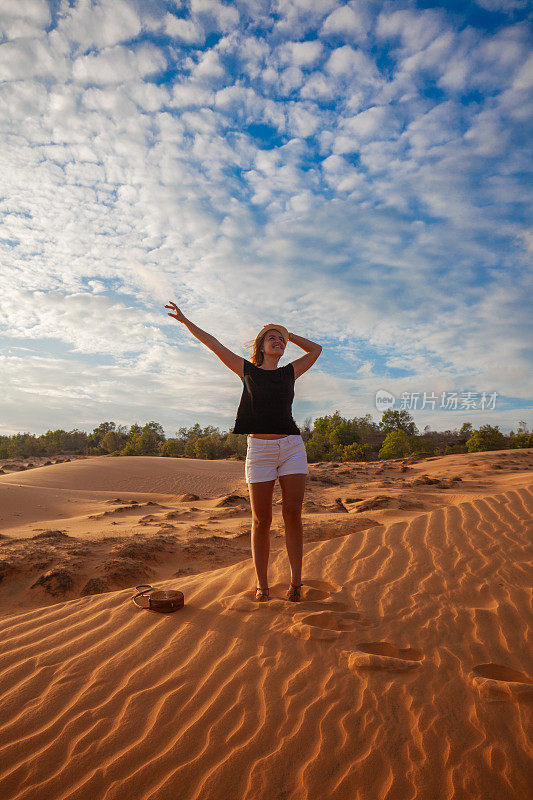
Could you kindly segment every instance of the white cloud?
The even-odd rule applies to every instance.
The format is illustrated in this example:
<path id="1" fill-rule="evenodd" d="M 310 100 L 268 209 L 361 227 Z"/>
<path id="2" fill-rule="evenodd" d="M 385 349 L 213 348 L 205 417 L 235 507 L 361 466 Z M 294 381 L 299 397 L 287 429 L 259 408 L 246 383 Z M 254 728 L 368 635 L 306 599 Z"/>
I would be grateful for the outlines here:
<path id="1" fill-rule="evenodd" d="M 363 174 L 356 169 L 350 166 L 348 162 L 339 155 L 334 154 L 325 159 L 321 165 L 325 179 L 329 186 L 340 192 L 351 192 L 362 187 L 365 182 L 365 178 Z"/>
<path id="2" fill-rule="evenodd" d="M 527 8 L 528 0 L 474 0 L 481 7 L 489 11 L 496 12 L 510 12 L 517 9 L 522 9 Z"/>
<path id="3" fill-rule="evenodd" d="M 454 59 L 449 61 L 445 70 L 437 82 L 438 86 L 449 91 L 462 92 L 467 86 L 469 77 L 471 73 L 471 63 L 469 59 L 466 55 L 462 58 L 457 55 Z"/>
<path id="4" fill-rule="evenodd" d="M 41 385 L 48 419 L 68 427 L 68 420 L 114 418 L 123 407 L 125 423 L 137 412 L 173 423 L 168 408 L 179 402 L 180 420 L 231 423 L 239 393 L 234 376 L 183 328 L 169 328 L 163 304 L 173 296 L 190 318 L 238 353 L 269 307 L 301 334 L 328 343 L 331 361 L 338 353 L 355 364 L 349 380 L 313 371 L 298 392 L 320 414 L 331 403 L 361 414 L 371 410 L 383 356 L 412 365 L 414 377 L 395 381 L 397 389 L 435 380 L 529 397 L 532 382 L 525 363 L 528 229 L 524 218 L 529 189 L 521 178 L 527 167 L 524 133 L 530 110 L 531 65 L 523 23 L 502 27 L 494 34 L 458 25 L 445 11 L 395 16 L 382 22 L 378 41 L 370 20 L 364 39 L 347 8 L 358 14 L 361 4 L 281 2 L 275 19 L 264 4 L 239 2 L 234 6 L 199 1 L 183 23 L 156 5 L 131 4 L 134 14 L 119 26 L 123 6 L 96 2 L 110 27 L 82 23 L 88 4 L 60 7 L 60 30 L 43 31 L 0 45 L 0 132 L 0 166 L 4 190 L 0 200 L 1 328 L 10 347 L 17 338 L 36 347 L 24 374 L 15 354 L 3 360 L 9 386 L 3 401 L 3 418 L 24 429 L 21 407 L 33 421 Z M 226 377 L 221 416 L 209 398 L 202 409 L 189 408 L 188 397 L 208 395 L 215 368 Z M 175 42 L 122 44 L 137 31 L 164 31 L 173 24 Z M 476 88 L 480 96 L 466 105 L 454 97 L 465 86 Z M 198 49 L 204 32 L 224 34 L 213 47 Z M 386 48 L 393 74 L 378 71 L 380 48 Z M 343 19 L 352 26 L 342 47 L 336 38 Z M 426 89 L 437 84 L 445 96 L 437 102 Z M 168 66 L 169 84 L 150 80 Z M 166 373 L 171 360 L 182 390 Z M 24 386 L 19 375 L 33 374 Z"/>
<path id="5" fill-rule="evenodd" d="M 216 46 L 217 52 L 221 54 L 226 54 L 236 58 L 240 66 L 240 72 L 253 80 L 259 78 L 265 67 L 266 58 L 270 55 L 270 47 L 263 39 L 248 35 L 245 35 L 242 31 L 236 30 L 221 38 Z"/>
<path id="6" fill-rule="evenodd" d="M 519 69 L 513 80 L 512 86 L 513 90 L 520 91 L 529 90 L 533 85 L 533 53 Z"/>
<path id="7" fill-rule="evenodd" d="M 283 95 L 290 95 L 293 91 L 301 86 L 304 80 L 304 76 L 301 69 L 297 67 L 288 67 L 280 72 L 278 75 L 278 92 Z"/>
<path id="8" fill-rule="evenodd" d="M 201 44 L 205 41 L 205 32 L 200 24 L 198 20 L 180 18 L 168 13 L 165 18 L 165 30 L 168 35 L 188 43 Z"/>
<path id="9" fill-rule="evenodd" d="M 346 77 L 353 81 L 352 88 L 354 84 L 359 85 L 374 84 L 378 81 L 379 75 L 376 65 L 363 51 L 354 49 L 347 44 L 332 51 L 326 65 L 326 70 L 332 75 L 338 77 Z"/>
<path id="10" fill-rule="evenodd" d="M 443 66 L 447 63 L 449 58 L 453 59 L 454 56 L 453 49 L 456 42 L 456 34 L 452 31 L 445 31 L 434 39 L 425 47 L 405 57 L 400 63 L 400 71 L 410 73 L 418 73 L 424 71 L 434 72 L 441 74 L 443 70 Z"/>
<path id="11" fill-rule="evenodd" d="M 288 123 L 289 131 L 295 136 L 307 137 L 313 135 L 319 128 L 321 124 L 321 115 L 317 108 L 300 103 L 290 103 L 288 111 Z"/>
<path id="12" fill-rule="evenodd" d="M 25 130 L 24 120 L 31 119 L 33 115 L 39 115 L 44 114 L 48 106 L 48 94 L 44 86 L 36 81 L 29 80 L 22 82 L 6 82 L 0 85 L 0 128 L 4 133 L 12 131 L 13 126 L 19 126 L 19 133 L 24 136 Z"/>
<path id="13" fill-rule="evenodd" d="M 0 356 L 0 367 L 5 383 L 2 406 L 4 414 L 11 424 L 3 424 L 0 432 L 6 434 L 21 431 L 44 433 L 47 429 L 76 428 L 89 431 L 105 420 L 112 420 L 121 425 L 141 424 L 154 419 L 162 424 L 168 436 L 175 436 L 179 426 L 214 425 L 227 430 L 234 418 L 234 409 L 242 389 L 240 382 L 216 357 L 204 348 L 190 348 L 191 335 L 175 321 L 172 330 L 172 343 L 152 342 L 149 350 L 138 355 L 118 357 L 113 364 L 97 363 L 79 355 L 69 355 L 69 374 L 65 374 L 65 356 L 58 357 L 36 348 L 3 347 Z M 208 391 L 215 374 L 218 388 L 216 398 Z M 198 401 L 200 391 L 204 400 Z"/>
<path id="14" fill-rule="evenodd" d="M 364 140 L 372 137 L 383 138 L 391 130 L 383 130 L 384 124 L 387 117 L 387 109 L 384 107 L 378 107 L 374 106 L 360 113 L 354 117 L 348 118 L 341 121 L 341 127 L 344 133 L 353 135 L 356 140 Z"/>
<path id="15" fill-rule="evenodd" d="M 38 291 L 14 290 L 9 303 L 5 297 L 0 299 L 3 318 L 11 336 L 38 339 L 52 337 L 61 340 L 75 352 L 121 354 L 143 349 L 148 341 L 163 341 L 163 334 L 155 328 L 149 328 L 146 324 L 146 315 L 138 309 L 116 302 L 100 293 L 89 292 L 70 294 L 54 291 Z"/>
<path id="16" fill-rule="evenodd" d="M 72 6 L 62 3 L 57 26 L 58 32 L 77 45 L 83 50 L 93 47 L 100 49 L 110 47 L 124 41 L 137 37 L 142 29 L 141 20 L 133 5 L 125 0 L 98 0 L 97 4 L 89 0 L 77 0 L 76 4 Z"/>
<path id="17" fill-rule="evenodd" d="M 56 54 L 45 39 L 36 38 L 32 39 L 25 38 L 9 42 L 0 45 L 0 81 L 28 80 L 34 77 L 45 79 L 50 77 L 59 80 L 66 80 L 70 73 L 70 65 L 66 60 L 56 58 Z"/>
<path id="18" fill-rule="evenodd" d="M 170 101 L 170 94 L 166 86 L 157 86 L 151 83 L 137 83 L 128 85 L 128 92 L 130 96 L 139 107 L 144 111 L 149 112 L 153 112 L 160 109 L 164 105 L 168 105 Z"/>
<path id="19" fill-rule="evenodd" d="M 471 145 L 473 153 L 479 156 L 489 156 L 494 157 L 504 153 L 508 145 L 508 141 L 510 133 L 497 111 L 493 109 L 485 109 L 475 116 L 469 128 L 464 134 L 464 140 Z"/>
<path id="20" fill-rule="evenodd" d="M 238 25 L 239 19 L 239 11 L 234 5 L 221 3 L 216 0 L 190 0 L 190 6 L 193 17 L 197 15 L 202 19 L 206 18 L 219 30 L 225 32 L 232 30 Z"/>
<path id="21" fill-rule="evenodd" d="M 41 36 L 45 28 L 50 24 L 51 18 L 49 6 L 46 0 L 3 0 L 0 15 L 0 36 L 11 40 L 24 37 Z"/>
<path id="22" fill-rule="evenodd" d="M 533 254 L 533 229 L 529 230 L 520 231 L 518 235 L 522 238 L 529 252 Z"/>
<path id="23" fill-rule="evenodd" d="M 286 42 L 280 48 L 280 59 L 282 64 L 290 64 L 296 67 L 308 67 L 314 64 L 320 58 L 322 51 L 322 45 L 320 41 L 316 40 L 301 42 Z"/>
<path id="24" fill-rule="evenodd" d="M 389 39 L 399 37 L 405 50 L 410 53 L 417 52 L 425 47 L 442 32 L 443 22 L 441 12 L 432 9 L 423 11 L 419 10 L 401 9 L 388 14 L 385 10 L 379 14 L 376 31 L 379 38 Z"/>
<path id="25" fill-rule="evenodd" d="M 230 114 L 242 124 L 262 123 L 273 126 L 280 131 L 286 131 L 286 111 L 283 103 L 266 98 L 253 90 L 240 85 L 231 85 L 217 91 L 215 95 L 214 103 L 217 109 L 227 115 Z"/>
<path id="26" fill-rule="evenodd" d="M 321 72 L 312 72 L 305 80 L 300 91 L 300 97 L 308 99 L 315 99 L 332 97 L 335 94 L 336 88 L 334 81 L 330 77 L 326 76 Z"/>
<path id="27" fill-rule="evenodd" d="M 324 21 L 320 31 L 321 36 L 336 35 L 340 35 L 358 42 L 365 39 L 370 25 L 370 16 L 366 9 L 359 3 L 355 4 L 350 4 L 341 6 L 332 11 Z"/>
<path id="28" fill-rule="evenodd" d="M 102 51 L 94 55 L 81 56 L 73 62 L 73 78 L 81 83 L 90 84 L 117 84 L 135 80 L 152 75 L 166 68 L 166 60 L 162 52 L 152 45 L 144 44 L 132 49 L 119 45 Z"/>
<path id="29" fill-rule="evenodd" d="M 372 375 L 373 365 L 374 367 L 374 363 L 375 362 L 366 360 L 363 363 L 358 369 L 357 372 L 360 374 L 368 375 Z"/>
<path id="30" fill-rule="evenodd" d="M 451 101 L 446 101 L 436 106 L 426 113 L 419 116 L 408 125 L 402 137 L 420 154 L 424 155 L 430 150 L 445 143 L 457 140 L 459 136 L 457 128 L 457 122 L 459 115 L 459 110 L 456 104 Z"/>
<path id="31" fill-rule="evenodd" d="M 176 83 L 172 90 L 172 98 L 171 105 L 178 108 L 196 106 L 202 107 L 213 104 L 215 94 L 213 92 L 194 82 L 189 82 L 185 83 Z"/>
<path id="32" fill-rule="evenodd" d="M 310 2 L 306 0 L 276 0 L 275 12 L 277 16 L 275 28 L 280 35 L 284 35 L 302 38 L 310 30 L 319 26 L 322 21 L 337 5 L 337 0 L 314 0 Z"/>
<path id="33" fill-rule="evenodd" d="M 191 71 L 191 78 L 194 80 L 209 82 L 224 77 L 225 71 L 217 52 L 213 50 L 208 50 L 202 54 L 198 62 Z"/>

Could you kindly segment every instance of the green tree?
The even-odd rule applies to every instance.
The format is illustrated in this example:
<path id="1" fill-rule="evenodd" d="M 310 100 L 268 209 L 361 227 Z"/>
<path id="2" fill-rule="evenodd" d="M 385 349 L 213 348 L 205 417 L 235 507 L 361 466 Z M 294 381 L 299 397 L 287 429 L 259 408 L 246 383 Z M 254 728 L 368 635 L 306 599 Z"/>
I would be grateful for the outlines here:
<path id="1" fill-rule="evenodd" d="M 325 431 L 315 430 L 311 438 L 306 442 L 306 446 L 308 461 L 315 463 L 321 461 L 326 461 L 331 460 L 329 456 L 329 441 Z"/>
<path id="2" fill-rule="evenodd" d="M 112 432 L 116 430 L 116 426 L 115 422 L 110 421 L 101 423 L 95 428 L 94 428 L 90 437 L 90 444 L 93 446 L 100 446 L 101 442 L 105 436 L 108 432 Z"/>
<path id="3" fill-rule="evenodd" d="M 379 459 L 387 459 L 403 457 L 411 452 L 410 439 L 407 433 L 403 430 L 393 430 L 388 433 L 378 455 Z"/>
<path id="4" fill-rule="evenodd" d="M 24 457 L 37 456 L 45 453 L 44 445 L 33 434 L 27 433 L 17 433 L 8 438 L 5 458 L 18 457 Z"/>
<path id="5" fill-rule="evenodd" d="M 126 437 L 122 434 L 115 430 L 109 430 L 102 439 L 99 446 L 108 453 L 119 451 L 123 448 L 126 442 Z"/>
<path id="6" fill-rule="evenodd" d="M 161 455 L 167 457 L 178 457 L 184 455 L 184 443 L 182 440 L 175 438 L 168 438 L 163 444 L 161 448 Z"/>
<path id="7" fill-rule="evenodd" d="M 143 430 L 138 441 L 138 452 L 142 455 L 158 455 L 160 452 L 161 439 L 153 429 L 147 425 Z"/>
<path id="8" fill-rule="evenodd" d="M 533 442 L 533 433 L 529 433 L 527 425 L 525 421 L 519 421 L 517 433 L 515 434 L 513 430 L 510 431 L 510 448 L 514 449 L 523 448 L 528 448 L 532 446 L 531 442 Z"/>
<path id="9" fill-rule="evenodd" d="M 473 428 L 472 423 L 468 422 L 464 422 L 459 432 L 461 436 L 465 437 L 465 441 L 468 437 L 469 439 L 473 432 Z"/>
<path id="10" fill-rule="evenodd" d="M 139 436 L 142 432 L 142 427 L 137 423 L 133 423 L 130 427 L 128 433 L 128 439 L 129 441 L 133 441 L 138 434 Z"/>
<path id="11" fill-rule="evenodd" d="M 477 430 L 476 429 L 466 443 L 469 452 L 477 452 L 493 450 L 506 449 L 507 441 L 503 433 L 499 430 L 499 426 L 491 426 L 488 423 Z"/>
<path id="12" fill-rule="evenodd" d="M 330 441 L 336 445 L 338 444 L 342 447 L 355 443 L 361 443 L 361 437 L 357 424 L 354 420 L 344 420 L 333 429 L 330 434 Z"/>
<path id="13" fill-rule="evenodd" d="M 527 448 L 531 447 L 530 441 L 532 440 L 533 434 L 522 432 L 517 433 L 516 436 L 511 430 L 510 437 L 510 448 L 514 449 Z"/>
<path id="14" fill-rule="evenodd" d="M 467 449 L 466 445 L 456 444 L 454 445 L 447 445 L 444 449 L 444 455 L 466 453 Z"/>
<path id="15" fill-rule="evenodd" d="M 418 437 L 415 436 L 410 439 L 410 453 L 427 456 L 431 456 L 436 453 L 436 449 L 434 444 L 431 440 L 427 439 L 422 436 Z"/>
<path id="16" fill-rule="evenodd" d="M 305 442 L 309 462 L 326 461 L 342 461 L 367 459 L 372 450 L 371 446 L 364 440 L 368 437 L 377 436 L 381 437 L 378 426 L 372 421 L 370 414 L 360 418 L 345 419 L 337 409 L 334 414 L 320 417 L 315 420 L 312 434 Z"/>
<path id="17" fill-rule="evenodd" d="M 303 425 L 299 425 L 299 426 L 303 441 L 305 442 L 311 437 L 312 433 L 312 417 L 310 416 L 305 418 Z"/>
<path id="18" fill-rule="evenodd" d="M 244 434 L 234 434 L 231 430 L 226 439 L 226 444 L 230 453 L 234 455 L 237 459 L 244 460 L 246 456 L 247 448 L 247 436 Z"/>
<path id="19" fill-rule="evenodd" d="M 359 443 L 352 443 L 344 446 L 342 461 L 359 461 L 366 460 L 371 449 L 367 444 L 366 446 Z"/>
<path id="20" fill-rule="evenodd" d="M 163 428 L 160 424 L 154 421 L 150 421 L 145 425 L 143 430 L 151 430 L 157 438 L 159 442 L 164 442 L 166 437 L 165 436 Z"/>
<path id="21" fill-rule="evenodd" d="M 411 415 L 410 415 L 406 409 L 398 410 L 389 409 L 383 412 L 381 421 L 379 424 L 379 428 L 385 433 L 389 433 L 395 431 L 402 430 L 410 436 L 418 434 L 418 430 Z"/>
<path id="22" fill-rule="evenodd" d="M 49 455 L 67 452 L 84 452 L 89 442 L 89 438 L 86 432 L 75 429 L 68 432 L 62 429 L 58 429 L 54 431 L 49 430 L 38 438 L 43 446 L 44 452 Z"/>
<path id="23" fill-rule="evenodd" d="M 160 432 L 154 427 L 154 423 L 146 423 L 142 428 L 136 424 L 131 426 L 128 436 L 127 442 L 121 453 L 123 455 L 159 455 L 162 443 Z"/>
<path id="24" fill-rule="evenodd" d="M 214 435 L 208 435 L 197 438 L 194 444 L 194 449 L 195 457 L 203 459 L 212 459 L 223 458 L 229 454 L 223 442 L 221 441 L 220 436 Z"/>

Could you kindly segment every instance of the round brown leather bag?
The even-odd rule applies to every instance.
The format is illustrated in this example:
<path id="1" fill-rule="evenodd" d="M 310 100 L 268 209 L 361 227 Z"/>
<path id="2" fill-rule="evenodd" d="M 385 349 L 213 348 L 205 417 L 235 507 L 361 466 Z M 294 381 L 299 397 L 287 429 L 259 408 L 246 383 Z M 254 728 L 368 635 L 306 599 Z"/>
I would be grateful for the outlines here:
<path id="1" fill-rule="evenodd" d="M 178 590 L 164 590 L 156 589 L 150 585 L 140 585 L 135 588 L 140 591 L 132 598 L 133 603 L 143 609 L 166 613 L 173 612 L 184 606 L 184 596 L 182 592 Z M 143 598 L 146 603 L 142 603 L 138 598 Z"/>

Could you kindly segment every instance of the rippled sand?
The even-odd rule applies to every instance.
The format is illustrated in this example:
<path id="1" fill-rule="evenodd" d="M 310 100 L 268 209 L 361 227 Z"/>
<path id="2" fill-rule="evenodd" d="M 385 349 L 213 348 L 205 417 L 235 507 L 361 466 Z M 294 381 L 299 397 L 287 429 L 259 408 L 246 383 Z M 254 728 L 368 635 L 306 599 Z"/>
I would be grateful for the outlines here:
<path id="1" fill-rule="evenodd" d="M 0 514 L 3 579 L 0 585 L 0 797 L 33 800 L 185 800 L 195 798 L 311 798 L 374 800 L 490 798 L 525 800 L 530 793 L 533 704 L 532 620 L 533 453 L 530 449 L 369 464 L 311 465 L 304 507 L 304 588 L 300 604 L 284 600 L 289 575 L 278 484 L 275 493 L 270 568 L 271 602 L 254 603 L 255 573 L 250 555 L 250 511 L 242 462 L 144 458 L 91 458 L 0 475 Z M 135 581 L 130 570 L 146 568 L 150 583 L 183 591 L 186 605 L 176 613 L 163 615 L 137 609 L 130 600 Z M 108 580 L 108 591 L 79 596 L 92 579 Z M 53 570 L 71 575 L 64 583 L 43 577 Z"/>

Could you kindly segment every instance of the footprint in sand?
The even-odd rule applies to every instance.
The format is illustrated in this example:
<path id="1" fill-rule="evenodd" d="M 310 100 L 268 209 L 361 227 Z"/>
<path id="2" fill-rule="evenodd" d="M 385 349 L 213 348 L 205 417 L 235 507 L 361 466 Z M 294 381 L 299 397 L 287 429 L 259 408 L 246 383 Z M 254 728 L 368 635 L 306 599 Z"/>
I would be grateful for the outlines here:
<path id="1" fill-rule="evenodd" d="M 339 594 L 342 590 L 341 586 L 320 580 L 309 579 L 303 581 L 302 592 L 301 597 L 302 601 L 321 601 L 328 600 L 333 595 Z M 284 588 L 288 589 L 288 585 Z"/>
<path id="2" fill-rule="evenodd" d="M 375 624 L 367 619 L 361 614 L 357 612 L 352 612 L 336 613 L 329 611 L 324 611 L 304 617 L 301 621 L 309 625 L 321 628 L 335 630 L 340 632 L 345 631 L 352 631 L 357 629 L 358 625 L 369 626 Z"/>
<path id="3" fill-rule="evenodd" d="M 423 654 L 418 650 L 411 648 L 398 648 L 391 644 L 384 642 L 357 642 L 355 651 L 343 651 L 340 655 L 341 664 L 352 671 L 365 670 L 384 670 L 398 672 L 404 672 L 419 668 L 423 659 Z"/>
<path id="4" fill-rule="evenodd" d="M 475 665 L 473 672 L 473 683 L 482 693 L 493 694 L 513 700 L 533 701 L 533 679 L 521 672 L 511 668 L 493 663 Z"/>
<path id="5" fill-rule="evenodd" d="M 357 612 L 345 611 L 342 603 L 340 609 L 322 611 L 300 617 L 291 626 L 290 631 L 296 638 L 331 641 L 338 638 L 345 632 L 350 632 L 356 630 L 362 626 L 370 627 L 376 624 Z"/>

